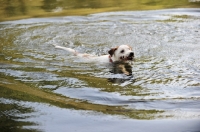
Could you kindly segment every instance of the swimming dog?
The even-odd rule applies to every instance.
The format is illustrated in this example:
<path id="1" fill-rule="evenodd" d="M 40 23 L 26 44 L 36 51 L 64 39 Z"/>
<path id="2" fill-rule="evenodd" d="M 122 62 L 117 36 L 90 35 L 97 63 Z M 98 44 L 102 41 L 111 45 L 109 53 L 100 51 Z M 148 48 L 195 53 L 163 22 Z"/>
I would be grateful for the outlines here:
<path id="1" fill-rule="evenodd" d="M 133 61 L 134 59 L 134 52 L 133 52 L 131 47 L 127 45 L 121 45 L 114 48 L 112 48 L 109 50 L 107 55 L 103 55 L 99 56 L 85 53 L 80 53 L 73 49 L 61 46 L 55 45 L 54 44 L 55 48 L 56 48 L 65 50 L 74 55 L 82 58 L 85 58 L 91 61 L 96 61 L 106 63 L 123 62 L 127 63 L 125 62 Z"/>

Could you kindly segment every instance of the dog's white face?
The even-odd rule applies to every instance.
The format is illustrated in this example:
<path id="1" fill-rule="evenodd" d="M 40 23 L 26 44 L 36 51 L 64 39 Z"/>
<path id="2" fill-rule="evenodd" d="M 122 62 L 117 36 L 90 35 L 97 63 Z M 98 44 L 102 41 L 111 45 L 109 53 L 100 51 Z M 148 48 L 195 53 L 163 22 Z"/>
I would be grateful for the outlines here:
<path id="1" fill-rule="evenodd" d="M 112 61 L 123 61 L 123 62 L 127 61 L 131 60 L 130 61 L 134 59 L 134 52 L 133 52 L 131 47 L 127 45 L 121 45 L 115 48 L 112 48 L 108 53 L 110 54 Z"/>

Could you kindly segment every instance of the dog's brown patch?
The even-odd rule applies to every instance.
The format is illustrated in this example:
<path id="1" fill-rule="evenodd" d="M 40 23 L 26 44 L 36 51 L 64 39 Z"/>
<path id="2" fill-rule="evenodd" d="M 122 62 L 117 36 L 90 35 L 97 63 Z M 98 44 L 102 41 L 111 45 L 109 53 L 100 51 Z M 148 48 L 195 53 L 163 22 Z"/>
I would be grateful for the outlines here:
<path id="1" fill-rule="evenodd" d="M 110 54 L 111 57 L 117 49 L 118 47 L 115 48 L 113 48 L 107 52 Z"/>

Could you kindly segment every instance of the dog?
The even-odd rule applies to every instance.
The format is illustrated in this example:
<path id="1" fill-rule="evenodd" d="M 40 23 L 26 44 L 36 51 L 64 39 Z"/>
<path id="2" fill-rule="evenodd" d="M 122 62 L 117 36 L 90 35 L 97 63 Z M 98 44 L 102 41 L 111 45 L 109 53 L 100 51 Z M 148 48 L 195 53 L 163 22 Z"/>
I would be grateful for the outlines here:
<path id="1" fill-rule="evenodd" d="M 90 54 L 84 53 L 80 53 L 73 49 L 69 48 L 56 45 L 54 45 L 55 47 L 56 48 L 65 50 L 74 55 L 82 58 L 89 59 L 91 61 L 95 61 L 93 60 L 100 62 L 110 63 L 117 62 L 126 62 L 133 61 L 134 59 L 134 52 L 133 52 L 131 47 L 127 45 L 121 45 L 114 48 L 112 48 L 108 51 L 108 55 L 104 55 L 98 56 Z"/>
<path id="2" fill-rule="evenodd" d="M 69 52 L 70 53 L 81 58 L 83 58 L 93 62 L 104 63 L 108 64 L 113 64 L 113 67 L 118 69 L 120 70 L 113 70 L 116 71 L 120 71 L 120 73 L 124 73 L 126 75 L 130 75 L 133 73 L 131 72 L 130 71 L 130 67 L 127 71 L 127 63 L 133 61 L 134 59 L 134 53 L 129 45 L 121 45 L 114 48 L 112 48 L 109 50 L 107 55 L 103 55 L 99 56 L 85 53 L 80 53 L 73 49 L 57 45 L 53 45 L 58 49 L 62 49 Z"/>

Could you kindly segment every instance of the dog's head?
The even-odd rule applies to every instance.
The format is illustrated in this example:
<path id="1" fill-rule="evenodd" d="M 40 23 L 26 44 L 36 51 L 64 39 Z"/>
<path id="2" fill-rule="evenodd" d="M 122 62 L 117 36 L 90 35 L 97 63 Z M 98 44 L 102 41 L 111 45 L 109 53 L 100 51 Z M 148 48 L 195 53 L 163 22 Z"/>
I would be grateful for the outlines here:
<path id="1" fill-rule="evenodd" d="M 115 48 L 113 48 L 107 52 L 110 54 L 110 55 L 113 62 L 118 61 L 126 62 L 127 61 L 132 61 L 134 58 L 134 52 L 133 52 L 131 47 L 127 45 L 121 45 Z"/>

